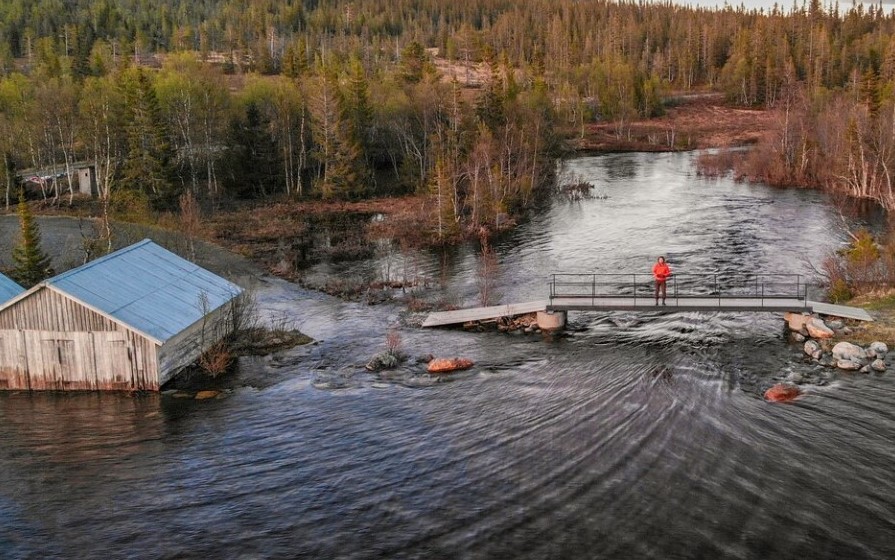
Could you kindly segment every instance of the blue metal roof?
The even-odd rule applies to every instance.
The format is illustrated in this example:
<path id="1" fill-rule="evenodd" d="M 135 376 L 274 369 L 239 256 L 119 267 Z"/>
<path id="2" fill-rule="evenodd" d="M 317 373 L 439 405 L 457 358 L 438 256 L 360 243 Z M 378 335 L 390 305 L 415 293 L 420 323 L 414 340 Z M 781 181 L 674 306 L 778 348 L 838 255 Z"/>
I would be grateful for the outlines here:
<path id="1" fill-rule="evenodd" d="M 0 304 L 4 303 L 16 296 L 25 291 L 25 289 L 15 282 L 4 275 L 0 273 Z"/>
<path id="2" fill-rule="evenodd" d="M 150 336 L 162 343 L 198 321 L 206 314 L 226 303 L 243 291 L 240 287 L 184 259 L 147 239 L 47 280 L 47 284 L 100 311 L 142 333 Z"/>

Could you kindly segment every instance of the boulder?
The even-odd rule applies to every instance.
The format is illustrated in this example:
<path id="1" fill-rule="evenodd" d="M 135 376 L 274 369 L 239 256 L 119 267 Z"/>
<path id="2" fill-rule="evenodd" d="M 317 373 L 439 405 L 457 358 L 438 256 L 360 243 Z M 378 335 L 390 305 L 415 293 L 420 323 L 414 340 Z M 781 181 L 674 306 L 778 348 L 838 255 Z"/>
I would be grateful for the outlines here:
<path id="1" fill-rule="evenodd" d="M 807 322 L 811 320 L 811 316 L 792 312 L 788 312 L 784 314 L 784 316 L 790 330 L 794 332 L 800 332 L 804 329 Z"/>
<path id="2" fill-rule="evenodd" d="M 881 359 L 876 359 L 869 365 L 874 371 L 882 372 L 886 370 L 886 363 Z"/>
<path id="3" fill-rule="evenodd" d="M 800 388 L 794 385 L 785 383 L 781 383 L 773 386 L 766 391 L 764 395 L 765 400 L 769 402 L 788 402 L 793 400 L 801 394 Z"/>
<path id="4" fill-rule="evenodd" d="M 435 358 L 427 365 L 427 371 L 430 373 L 448 373 L 471 368 L 474 364 L 471 360 L 460 358 L 453 358 L 449 359 L 443 358 Z"/>
<path id="5" fill-rule="evenodd" d="M 833 346 L 832 351 L 833 357 L 838 360 L 845 360 L 860 363 L 867 359 L 867 354 L 861 347 L 848 342 L 842 341 Z"/>
<path id="6" fill-rule="evenodd" d="M 886 344 L 880 341 L 876 341 L 871 344 L 868 349 L 870 353 L 874 355 L 878 358 L 884 358 L 889 350 Z"/>
<path id="7" fill-rule="evenodd" d="M 816 339 L 825 339 L 832 338 L 835 334 L 820 318 L 813 318 L 807 322 L 805 326 L 810 336 Z"/>
<path id="8" fill-rule="evenodd" d="M 221 392 L 214 390 L 204 390 L 198 392 L 195 396 L 195 400 L 204 400 L 216 398 Z"/>
<path id="9" fill-rule="evenodd" d="M 804 353 L 812 357 L 815 357 L 815 354 L 823 352 L 819 343 L 813 340 L 807 340 L 804 345 Z"/>
<path id="10" fill-rule="evenodd" d="M 843 359 L 836 359 L 836 367 L 843 370 L 850 371 L 857 371 L 863 367 L 860 363 L 849 360 Z"/>
<path id="11" fill-rule="evenodd" d="M 806 338 L 805 336 L 798 332 L 792 332 L 792 338 L 794 342 L 800 343 L 805 342 Z"/>
<path id="12" fill-rule="evenodd" d="M 380 371 L 384 369 L 392 369 L 397 368 L 400 364 L 400 357 L 393 352 L 385 351 L 374 356 L 365 366 L 366 369 L 373 372 Z"/>
<path id="13" fill-rule="evenodd" d="M 843 321 L 836 319 L 838 320 L 831 320 L 826 323 L 829 328 L 834 330 L 834 331 L 843 329 L 844 325 Z"/>

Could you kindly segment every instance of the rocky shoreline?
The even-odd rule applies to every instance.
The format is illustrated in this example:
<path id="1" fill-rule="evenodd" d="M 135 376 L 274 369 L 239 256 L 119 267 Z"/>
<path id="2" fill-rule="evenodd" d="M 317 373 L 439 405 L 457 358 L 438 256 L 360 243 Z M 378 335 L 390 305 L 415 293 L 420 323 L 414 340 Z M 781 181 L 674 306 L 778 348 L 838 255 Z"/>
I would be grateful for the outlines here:
<path id="1" fill-rule="evenodd" d="M 832 377 L 835 371 L 867 374 L 873 372 L 884 373 L 892 364 L 888 344 L 876 340 L 865 347 L 845 340 L 836 341 L 837 337 L 848 337 L 854 331 L 844 321 L 836 318 L 824 319 L 816 315 L 803 315 L 788 313 L 786 317 L 791 340 L 797 343 L 801 343 L 804 356 L 812 362 L 829 370 L 818 375 L 803 374 L 796 372 L 791 373 L 781 382 L 769 388 L 764 395 L 765 399 L 771 402 L 788 402 L 798 397 L 802 392 L 800 385 L 825 385 Z"/>

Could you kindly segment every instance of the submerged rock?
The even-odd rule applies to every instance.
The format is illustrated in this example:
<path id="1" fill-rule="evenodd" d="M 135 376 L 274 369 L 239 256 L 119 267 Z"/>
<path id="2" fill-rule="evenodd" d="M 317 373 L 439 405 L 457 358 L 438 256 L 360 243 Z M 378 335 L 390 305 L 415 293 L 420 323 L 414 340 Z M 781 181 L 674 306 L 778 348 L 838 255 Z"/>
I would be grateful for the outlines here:
<path id="1" fill-rule="evenodd" d="M 851 343 L 843 341 L 844 342 L 838 342 L 832 349 L 833 357 L 838 360 L 845 360 L 860 363 L 867 359 L 867 353 L 861 347 Z"/>
<path id="2" fill-rule="evenodd" d="M 886 344 L 879 341 L 875 341 L 870 345 L 868 349 L 869 353 L 873 354 L 878 358 L 884 358 L 889 350 Z"/>
<path id="3" fill-rule="evenodd" d="M 773 386 L 766 391 L 764 395 L 765 400 L 769 402 L 788 402 L 793 400 L 801 394 L 801 389 L 794 385 L 786 383 L 780 383 Z"/>
<path id="4" fill-rule="evenodd" d="M 822 349 L 820 344 L 813 340 L 807 340 L 805 343 L 803 348 L 806 355 L 810 356 L 816 359 L 815 356 L 818 353 L 822 353 Z"/>
<path id="5" fill-rule="evenodd" d="M 805 326 L 810 336 L 816 339 L 825 339 L 832 338 L 835 334 L 820 318 L 813 318 L 807 322 Z"/>
<path id="6" fill-rule="evenodd" d="M 393 369 L 400 365 L 400 357 L 391 352 L 386 351 L 375 355 L 364 367 L 369 371 L 379 371 L 385 369 Z"/>
<path id="7" fill-rule="evenodd" d="M 216 398 L 221 392 L 214 390 L 204 390 L 198 392 L 195 397 L 196 400 L 203 400 Z"/>
<path id="8" fill-rule="evenodd" d="M 870 365 L 871 368 L 876 371 L 881 372 L 885 371 L 887 367 L 885 361 L 881 359 L 875 359 Z"/>
<path id="9" fill-rule="evenodd" d="M 453 358 L 449 359 L 441 358 L 435 358 L 428 364 L 427 371 L 430 373 L 450 373 L 450 372 L 463 370 L 471 368 L 474 364 L 471 360 L 460 358 Z"/>
<path id="10" fill-rule="evenodd" d="M 850 371 L 857 371 L 861 369 L 862 365 L 857 362 L 845 359 L 837 359 L 836 363 L 836 367 L 843 370 Z"/>

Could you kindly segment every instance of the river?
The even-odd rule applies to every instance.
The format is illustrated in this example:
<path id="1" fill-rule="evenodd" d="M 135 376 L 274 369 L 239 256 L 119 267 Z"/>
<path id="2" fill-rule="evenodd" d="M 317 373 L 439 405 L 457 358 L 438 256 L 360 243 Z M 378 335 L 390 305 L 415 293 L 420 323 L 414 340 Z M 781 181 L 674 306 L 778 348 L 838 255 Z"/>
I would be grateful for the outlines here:
<path id="1" fill-rule="evenodd" d="M 414 328 L 400 306 L 345 302 L 266 276 L 256 286 L 262 310 L 270 320 L 288 320 L 321 342 L 268 357 L 242 360 L 226 400 L 188 401 L 155 395 L 134 397 L 116 394 L 0 394 L 0 558 L 316 558 L 483 558 L 895 558 L 895 445 L 895 373 L 858 375 L 818 372 L 785 337 L 782 318 L 768 314 L 694 314 L 572 313 L 570 334 L 557 338 Z M 839 216 L 818 192 L 776 189 L 696 176 L 693 154 L 622 154 L 569 161 L 562 173 L 592 181 L 606 198 L 570 202 L 559 198 L 497 244 L 503 301 L 544 298 L 548 273 L 558 270 L 597 272 L 648 270 L 658 253 L 667 254 L 676 272 L 774 271 L 804 274 L 842 240 Z M 446 382 L 429 382 L 416 364 L 385 380 L 362 370 L 363 362 L 382 347 L 387 327 L 397 328 L 408 354 L 462 355 L 478 362 L 475 368 Z M 411 260 L 416 274 L 436 276 L 454 302 L 471 305 L 475 299 L 475 251 L 462 247 L 446 257 L 425 254 Z M 794 370 L 823 379 L 792 405 L 774 405 L 761 400 L 761 390 Z M 315 273 L 366 274 L 390 265 L 392 257 L 383 255 L 367 262 L 317 265 Z"/>

